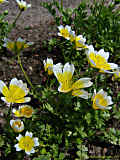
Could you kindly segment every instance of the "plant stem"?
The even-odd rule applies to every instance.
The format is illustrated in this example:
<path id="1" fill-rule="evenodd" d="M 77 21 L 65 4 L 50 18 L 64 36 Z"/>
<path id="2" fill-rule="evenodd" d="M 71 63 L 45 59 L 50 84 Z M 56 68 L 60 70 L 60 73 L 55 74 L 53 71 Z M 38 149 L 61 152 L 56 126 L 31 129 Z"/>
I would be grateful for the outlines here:
<path id="1" fill-rule="evenodd" d="M 61 8 L 63 11 L 63 0 L 61 0 Z"/>
<path id="2" fill-rule="evenodd" d="M 13 23 L 12 22 L 12 26 L 16 26 L 15 25 L 18 19 L 22 13 L 22 10 L 20 10 L 20 11 L 16 17 Z"/>
<path id="3" fill-rule="evenodd" d="M 11 31 L 15 26 L 17 21 L 22 13 L 22 10 L 20 10 L 20 11 L 16 17 L 14 21 L 11 25 L 9 29 L 9 32 L 11 32 Z"/>
<path id="4" fill-rule="evenodd" d="M 7 117 L 6 117 L 8 121 L 8 123 L 9 123 L 11 115 L 12 107 L 12 102 L 10 105 L 9 111 L 8 109 Z"/>
<path id="5" fill-rule="evenodd" d="M 34 87 L 27 75 L 23 67 L 21 62 L 20 53 L 17 54 L 18 58 L 18 62 L 23 73 L 25 77 L 25 78 L 33 90 L 34 88 Z"/>

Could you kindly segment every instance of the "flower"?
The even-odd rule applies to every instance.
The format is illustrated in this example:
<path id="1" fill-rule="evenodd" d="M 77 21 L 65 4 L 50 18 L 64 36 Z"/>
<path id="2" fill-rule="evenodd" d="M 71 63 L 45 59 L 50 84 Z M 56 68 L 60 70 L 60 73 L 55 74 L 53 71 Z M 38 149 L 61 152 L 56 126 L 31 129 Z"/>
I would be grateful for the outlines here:
<path id="1" fill-rule="evenodd" d="M 80 50 L 84 48 L 88 48 L 87 47 L 86 43 L 85 45 L 86 39 L 81 35 L 76 36 L 74 31 L 71 31 L 70 34 L 69 38 L 70 36 L 70 41 L 74 43 L 74 46 L 76 50 Z"/>
<path id="2" fill-rule="evenodd" d="M 18 110 L 14 109 L 11 111 L 14 113 L 15 117 L 23 117 L 28 118 L 32 117 L 33 112 L 34 112 L 32 107 L 28 105 L 23 105 L 18 107 L 20 108 Z"/>
<path id="3" fill-rule="evenodd" d="M 27 85 L 25 82 L 24 84 L 22 80 L 18 80 L 17 78 L 13 78 L 10 82 L 9 89 L 1 79 L 0 82 L 0 92 L 6 97 L 1 97 L 2 100 L 8 104 L 13 103 L 25 103 L 30 101 L 32 99 L 29 97 L 24 97 L 28 94 L 29 90 L 27 87 Z"/>
<path id="4" fill-rule="evenodd" d="M 45 71 L 48 71 L 48 75 L 54 74 L 53 73 L 53 62 L 52 58 L 46 58 L 48 59 L 43 61 Z"/>
<path id="5" fill-rule="evenodd" d="M 7 2 L 9 1 L 6 0 L 0 0 L 0 3 Z"/>
<path id="6" fill-rule="evenodd" d="M 95 90 L 94 92 L 95 92 L 92 98 L 93 104 L 93 108 L 97 110 L 98 109 L 110 109 L 113 107 L 107 107 L 112 104 L 113 104 L 111 97 L 112 96 L 107 96 L 107 92 L 105 92 L 102 88 L 97 94 Z"/>
<path id="7" fill-rule="evenodd" d="M 73 64 L 69 65 L 71 64 L 67 63 L 64 66 L 64 68 L 61 63 L 59 63 L 53 66 L 53 68 L 54 75 L 55 75 L 60 84 L 59 88 L 58 89 L 59 92 L 63 92 L 66 93 L 72 91 L 72 95 L 75 96 L 82 97 L 80 98 L 88 99 L 88 92 L 87 92 L 83 90 L 82 89 L 82 88 L 86 88 L 91 86 L 93 84 L 90 80 L 92 79 L 90 78 L 82 78 L 78 80 L 74 83 L 73 82 L 72 77 L 75 69 Z M 63 71 L 62 69 L 63 67 Z"/>
<path id="8" fill-rule="evenodd" d="M 6 38 L 4 39 L 4 43 L 5 42 L 3 46 L 9 49 L 9 50 L 14 52 L 14 53 L 18 52 L 17 53 L 21 51 L 26 48 L 27 48 L 34 43 L 31 42 L 27 43 L 26 43 L 24 39 L 23 41 L 23 39 L 19 37 L 16 41 L 12 41 Z"/>
<path id="9" fill-rule="evenodd" d="M 118 80 L 119 82 L 120 78 L 120 67 L 119 67 L 115 70 L 114 71 L 114 75 L 113 73 L 112 80 L 115 81 L 113 80 Z"/>
<path id="10" fill-rule="evenodd" d="M 58 28 L 60 32 L 59 31 L 58 35 L 63 37 L 67 39 L 68 41 L 70 39 L 70 35 L 71 27 L 67 25 L 64 27 L 63 25 L 59 25 L 61 26 L 58 26 Z"/>
<path id="11" fill-rule="evenodd" d="M 18 137 L 15 138 L 19 141 L 18 142 L 15 146 L 17 152 L 18 151 L 25 150 L 25 153 L 29 155 L 32 153 L 35 153 L 35 151 L 33 147 L 38 146 L 39 146 L 38 138 L 37 137 L 33 138 L 32 135 L 33 135 L 32 132 L 28 132 L 28 130 L 25 135 L 26 136 L 22 136 L 20 133 Z"/>
<path id="12" fill-rule="evenodd" d="M 24 126 L 23 122 L 19 119 L 15 119 L 17 120 L 10 120 L 10 124 L 14 131 L 17 132 L 22 132 L 24 130 Z"/>
<path id="13" fill-rule="evenodd" d="M 25 11 L 26 9 L 31 7 L 31 4 L 27 4 L 26 1 L 20 0 L 16 0 L 17 3 L 20 9 L 20 10 Z"/>
<path id="14" fill-rule="evenodd" d="M 88 50 L 86 52 L 88 59 L 88 61 L 92 67 L 100 69 L 100 72 L 107 72 L 107 70 L 110 70 L 118 68 L 118 65 L 113 63 L 109 63 L 107 62 L 109 57 L 109 52 L 106 52 L 102 49 L 97 52 L 97 50 L 96 52 L 91 44 L 89 47 L 88 45 Z M 108 73 L 110 73 L 109 71 Z"/>

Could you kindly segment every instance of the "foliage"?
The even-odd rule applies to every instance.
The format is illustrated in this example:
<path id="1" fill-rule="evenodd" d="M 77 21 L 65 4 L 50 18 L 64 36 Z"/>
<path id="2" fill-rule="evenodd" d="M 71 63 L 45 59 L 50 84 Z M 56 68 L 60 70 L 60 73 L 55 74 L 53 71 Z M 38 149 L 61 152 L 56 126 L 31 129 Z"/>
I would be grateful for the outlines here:
<path id="1" fill-rule="evenodd" d="M 57 1 L 53 0 L 52 2 L 42 2 L 41 5 L 45 8 L 47 8 L 54 18 L 56 23 L 59 27 L 60 24 L 67 25 L 65 24 L 72 26 L 72 27 L 78 35 L 82 33 L 87 39 L 87 44 L 91 44 L 91 43 L 98 49 L 103 48 L 107 51 L 108 49 L 114 57 L 114 61 L 118 61 L 119 55 L 120 29 L 120 22 L 119 24 L 120 18 L 120 13 L 118 9 L 114 9 L 116 8 L 116 4 L 114 3 L 109 3 L 107 7 L 105 4 L 105 0 L 100 1 L 98 2 L 94 0 L 92 5 L 89 1 L 88 3 L 85 1 L 80 2 L 79 6 L 73 9 L 69 8 L 63 8 Z M 63 53 L 69 56 L 69 58 L 74 55 L 73 50 L 69 50 L 70 45 L 62 41 L 61 43 L 65 43 L 64 44 L 64 48 L 62 44 L 62 49 L 67 50 L 67 51 Z M 59 15 L 57 14 L 57 10 L 59 11 Z M 69 51 L 69 55 L 67 54 Z"/>
<path id="2" fill-rule="evenodd" d="M 8 12 L 6 9 L 4 12 L 0 14 L 0 50 L 2 48 L 4 41 L 3 41 L 6 36 L 7 36 L 8 30 L 8 23 L 5 19 L 8 14 Z"/>

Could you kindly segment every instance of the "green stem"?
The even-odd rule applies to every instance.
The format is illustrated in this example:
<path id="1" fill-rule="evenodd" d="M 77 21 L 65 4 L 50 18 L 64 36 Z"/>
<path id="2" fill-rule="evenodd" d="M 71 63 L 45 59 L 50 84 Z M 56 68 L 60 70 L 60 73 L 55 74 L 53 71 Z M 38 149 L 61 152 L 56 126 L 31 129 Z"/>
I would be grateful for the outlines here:
<path id="1" fill-rule="evenodd" d="M 8 109 L 7 117 L 6 117 L 8 121 L 8 124 L 11 118 L 12 105 L 12 102 L 10 105 L 9 111 Z"/>
<path id="2" fill-rule="evenodd" d="M 11 31 L 15 26 L 17 21 L 22 13 L 22 10 L 20 10 L 20 11 L 11 25 L 9 29 L 9 32 L 11 32 Z"/>
<path id="3" fill-rule="evenodd" d="M 33 90 L 34 88 L 34 87 L 27 75 L 23 67 L 21 62 L 20 53 L 16 54 L 18 55 L 18 62 L 23 73 L 25 77 L 25 78 Z"/>
<path id="4" fill-rule="evenodd" d="M 63 11 L 63 0 L 61 0 L 61 8 Z"/>

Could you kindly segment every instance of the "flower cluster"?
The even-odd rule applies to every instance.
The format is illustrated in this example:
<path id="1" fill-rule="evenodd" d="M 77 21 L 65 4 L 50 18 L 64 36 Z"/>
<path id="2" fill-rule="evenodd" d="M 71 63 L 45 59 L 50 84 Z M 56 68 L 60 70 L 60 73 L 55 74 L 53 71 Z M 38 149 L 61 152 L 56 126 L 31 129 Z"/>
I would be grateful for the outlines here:
<path id="1" fill-rule="evenodd" d="M 74 30 L 73 32 L 71 28 L 71 27 L 67 25 L 65 27 L 61 25 L 59 26 L 58 27 L 59 31 L 58 35 L 63 37 L 68 40 L 70 40 L 70 42 L 74 44 L 74 48 L 77 50 L 80 50 L 84 48 L 87 48 L 87 45 L 85 44 L 86 40 L 82 35 L 76 35 Z"/>
<path id="2" fill-rule="evenodd" d="M 32 107 L 28 105 L 23 105 L 18 107 L 20 108 L 18 110 L 14 109 L 11 111 L 13 112 L 15 117 L 23 117 L 28 118 L 32 117 L 32 115 L 34 111 Z"/>
<path id="3" fill-rule="evenodd" d="M 75 48 L 78 50 L 80 50 L 84 48 L 86 49 L 85 52 L 87 56 L 88 62 L 91 66 L 91 67 L 99 69 L 99 72 L 108 73 L 112 73 L 113 75 L 112 79 L 115 80 L 120 78 L 120 70 L 117 64 L 108 62 L 109 56 L 109 52 L 105 52 L 103 48 L 98 51 L 97 52 L 91 44 L 90 46 L 85 44 L 86 40 L 82 35 L 78 35 L 78 36 L 75 35 L 75 31 L 72 30 L 70 26 L 66 25 L 65 27 L 62 25 L 61 25 L 57 27 L 59 30 L 58 35 L 65 38 L 65 39 L 70 40 L 71 43 L 74 43 Z M 91 78 L 82 78 L 74 82 L 72 77 L 75 69 L 73 64 L 66 63 L 64 66 L 60 63 L 56 64 L 53 64 L 53 60 L 51 58 L 49 59 L 47 58 L 46 62 L 45 60 L 43 61 L 45 70 L 46 72 L 48 69 L 48 73 L 49 75 L 53 73 L 56 77 L 60 85 L 59 84 L 58 91 L 61 92 L 65 92 L 63 93 L 72 92 L 73 97 L 74 96 L 76 96 L 86 99 L 90 98 L 89 97 L 89 93 L 82 89 L 85 88 L 90 87 L 93 83 L 91 82 Z M 109 95 L 108 97 L 107 94 L 102 88 L 98 93 L 95 92 L 93 97 L 92 98 L 93 104 L 93 108 L 96 109 L 111 109 L 111 107 L 107 107 L 112 104 L 113 104 L 112 99 Z"/>
<path id="4" fill-rule="evenodd" d="M 105 52 L 104 49 L 100 49 L 99 51 L 96 51 L 92 45 L 88 46 L 90 45 L 85 44 L 86 40 L 82 35 L 78 35 L 78 36 L 75 35 L 75 31 L 72 31 L 71 27 L 67 25 L 65 27 L 62 25 L 58 26 L 59 31 L 58 34 L 58 35 L 64 37 L 66 39 L 71 41 L 71 43 L 73 43 L 75 48 L 77 49 L 75 50 L 80 50 L 85 48 L 86 49 L 86 53 L 88 61 L 89 64 L 94 68 L 100 69 L 99 70 L 100 72 L 113 73 L 115 72 L 111 72 L 111 70 L 119 68 L 118 67 L 118 65 L 114 63 L 108 63 L 109 53 L 110 52 Z M 117 74 L 118 76 L 118 72 L 116 72 Z"/>
<path id="5" fill-rule="evenodd" d="M 52 69 L 51 67 L 50 71 L 53 72 L 59 83 L 58 91 L 61 92 L 65 93 L 72 92 L 72 95 L 75 96 L 80 97 L 84 99 L 88 99 L 90 94 L 86 91 L 82 89 L 85 88 L 87 88 L 93 85 L 93 82 L 91 82 L 91 78 L 85 77 L 87 78 L 81 78 L 75 82 L 73 80 L 73 76 L 75 69 L 73 64 L 69 64 L 69 62 L 67 63 L 63 66 L 61 63 L 53 64 L 53 60 L 51 58 L 52 65 Z M 97 94 L 95 90 L 95 92 L 92 98 L 93 104 L 93 108 L 98 110 L 99 109 L 103 109 L 101 110 L 107 109 L 111 109 L 111 107 L 107 107 L 112 104 L 113 104 L 112 99 L 109 95 L 108 97 L 107 94 L 102 88 Z M 46 63 L 48 61 L 47 59 Z M 44 61 L 45 63 L 45 60 Z M 48 68 L 49 70 L 49 67 Z"/>
<path id="6" fill-rule="evenodd" d="M 68 40 L 73 44 L 75 49 L 78 50 L 85 49 L 85 52 L 89 63 L 91 67 L 99 69 L 99 72 L 108 73 L 113 73 L 113 77 L 112 78 L 113 80 L 120 79 L 120 69 L 117 64 L 108 62 L 109 56 L 109 52 L 105 52 L 103 48 L 98 51 L 97 52 L 91 44 L 90 46 L 84 43 L 86 43 L 86 38 L 83 37 L 83 35 L 76 35 L 75 31 L 72 30 L 70 26 L 66 25 L 66 26 L 61 25 L 59 26 L 58 27 L 59 31 L 58 35 Z M 80 97 L 81 98 L 86 99 L 90 98 L 90 94 L 85 90 L 84 89 L 92 86 L 94 82 L 91 82 L 91 78 L 87 77 L 81 78 L 75 81 L 74 80 L 73 76 L 75 69 L 74 64 L 68 62 L 63 65 L 61 63 L 53 64 L 53 62 L 52 58 L 47 58 L 47 59 L 43 61 L 45 71 L 47 71 L 49 76 L 50 75 L 54 74 L 54 75 L 57 79 L 59 83 L 58 91 L 61 92 L 66 93 L 71 92 L 71 95 L 76 97 Z M 13 105 L 15 103 L 25 103 L 30 102 L 31 98 L 30 97 L 26 97 L 28 94 L 29 90 L 26 83 L 23 83 L 23 81 L 16 78 L 13 78 L 10 82 L 10 84 L 8 88 L 5 83 L 1 80 L 0 81 L 0 91 L 3 95 L 4 96 L 0 98 L 9 106 Z M 13 108 L 12 113 L 13 119 L 10 120 L 10 125 L 14 132 L 19 133 L 23 131 L 25 127 L 23 121 L 20 119 L 15 119 L 18 118 L 31 118 L 34 111 L 32 107 L 28 105 L 24 104 L 25 105 L 20 105 L 18 109 Z M 24 150 L 26 154 L 30 155 L 31 153 L 35 153 L 35 151 L 34 147 L 39 146 L 38 138 L 37 137 L 33 137 L 33 133 L 31 132 L 26 131 L 25 136 L 19 135 L 19 136 L 15 138 L 19 141 L 18 142 L 15 146 L 17 152 L 18 151 Z M 93 109 L 97 110 L 99 109 L 103 110 L 108 109 L 108 110 L 112 108 L 113 107 L 109 106 L 113 104 L 111 96 L 108 96 L 106 92 L 102 89 L 97 92 L 96 93 L 96 89 L 92 97 L 92 105 Z M 33 43 L 26 43 L 23 39 L 19 38 L 14 42 L 8 39 L 4 39 L 5 43 L 4 42 L 4 47 L 8 48 L 11 51 L 15 53 L 19 53 Z M 17 3 L 19 7 L 20 11 L 24 11 L 28 8 L 31 7 L 31 4 L 27 4 L 25 1 L 21 0 L 16 0 Z M 7 2 L 7 0 L 0 0 L 0 3 Z"/>
<path id="7" fill-rule="evenodd" d="M 28 105 L 20 105 L 18 109 L 12 108 L 13 104 L 17 103 L 19 103 L 17 104 L 30 102 L 31 98 L 29 97 L 25 97 L 28 95 L 29 89 L 27 88 L 27 84 L 22 81 L 23 80 L 18 80 L 17 78 L 13 78 L 10 82 L 9 87 L 1 80 L 0 81 L 0 93 L 4 96 L 0 98 L 9 106 L 9 110 L 7 115 L 10 122 L 10 125 L 13 130 L 16 134 L 22 132 L 25 128 L 24 124 L 22 120 L 17 118 L 25 117 L 23 118 L 31 118 L 34 111 L 32 107 Z M 17 152 L 18 151 L 25 150 L 25 153 L 29 155 L 32 153 L 35 153 L 34 147 L 39 146 L 38 138 L 36 136 L 34 139 L 32 132 L 30 132 L 26 131 L 25 136 L 23 136 L 20 134 L 15 138 L 19 141 L 18 142 L 15 146 Z M 4 44 L 3 46 L 14 53 L 20 54 L 19 53 L 24 50 L 23 49 L 27 48 L 34 43 L 31 42 L 27 43 L 26 41 L 21 38 L 19 38 L 15 41 L 12 41 L 6 38 L 4 40 Z M 17 19 L 20 15 L 20 14 L 28 8 L 31 7 L 31 4 L 27 4 L 24 0 L 16 0 L 17 3 L 19 7 L 20 11 L 13 24 L 13 25 L 15 24 Z M 0 0 L 0 3 L 7 2 L 9 2 L 6 0 Z M 21 66 L 20 58 L 17 58 Z M 12 117 L 11 121 L 10 118 L 10 117 Z M 11 112 L 12 110 L 12 114 Z"/>
<path id="8" fill-rule="evenodd" d="M 27 87 L 27 86 L 28 85 L 21 80 L 16 79 L 18 78 L 13 78 L 10 82 L 9 89 L 1 79 L 0 82 L 0 92 L 6 97 L 1 97 L 1 99 L 9 105 L 15 103 L 25 103 L 30 101 L 32 99 L 29 97 L 25 97 L 28 93 L 29 91 Z M 39 145 L 38 138 L 35 137 L 35 138 L 32 137 L 32 133 L 27 131 L 24 137 L 21 135 L 15 138 L 19 141 L 19 143 L 15 145 L 16 149 L 16 151 L 25 150 L 26 154 L 34 153 L 35 151 L 33 147 L 37 146 Z M 12 112 L 14 113 L 15 117 L 21 117 L 30 118 L 34 112 L 32 107 L 28 105 L 21 105 L 18 110 L 17 110 L 13 108 Z M 24 124 L 22 120 L 18 119 L 14 119 L 10 120 L 10 125 L 14 132 L 19 133 L 23 131 L 24 129 Z"/>
<path id="9" fill-rule="evenodd" d="M 15 41 L 12 41 L 6 38 L 4 39 L 4 43 L 5 42 L 3 46 L 7 48 L 9 50 L 15 53 L 19 53 L 20 52 L 24 49 L 29 47 L 29 46 L 33 44 L 32 42 L 25 43 L 27 42 L 20 37 Z"/>

